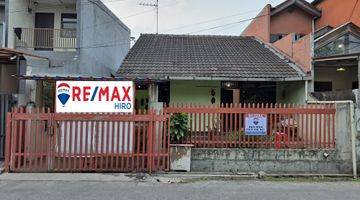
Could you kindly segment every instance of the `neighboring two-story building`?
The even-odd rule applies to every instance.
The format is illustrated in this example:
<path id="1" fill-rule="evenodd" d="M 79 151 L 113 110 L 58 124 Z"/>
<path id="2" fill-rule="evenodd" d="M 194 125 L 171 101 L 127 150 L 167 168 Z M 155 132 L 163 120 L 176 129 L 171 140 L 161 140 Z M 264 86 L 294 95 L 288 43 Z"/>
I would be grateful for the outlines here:
<path id="1" fill-rule="evenodd" d="M 6 13 L 7 34 L 6 41 L 6 47 L 31 54 L 32 55 L 24 55 L 20 60 L 20 66 L 18 70 L 19 78 L 24 79 L 26 83 L 20 83 L 19 99 L 18 100 L 21 105 L 25 105 L 29 102 L 33 102 L 38 106 L 52 106 L 54 91 L 53 83 L 56 79 L 100 77 L 112 77 L 122 62 L 130 47 L 130 29 L 124 24 L 99 0 L 30 0 L 28 1 L 6 1 L 7 12 Z"/>
<path id="2" fill-rule="evenodd" d="M 304 72 L 312 75 L 312 79 L 309 83 L 309 91 L 315 99 L 328 100 L 353 99 L 352 89 L 358 89 L 360 45 L 360 4 L 355 0 L 316 0 L 311 3 L 309 3 L 304 0 L 287 0 L 275 7 L 267 5 L 249 25 L 243 32 L 242 35 L 247 36 L 255 36 L 279 49 L 301 65 Z"/>

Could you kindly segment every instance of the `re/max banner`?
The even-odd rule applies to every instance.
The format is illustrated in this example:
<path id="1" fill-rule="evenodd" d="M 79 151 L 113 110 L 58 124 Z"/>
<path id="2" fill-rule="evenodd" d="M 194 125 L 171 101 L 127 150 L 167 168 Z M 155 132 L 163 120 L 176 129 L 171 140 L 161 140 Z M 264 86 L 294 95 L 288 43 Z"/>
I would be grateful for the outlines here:
<path id="1" fill-rule="evenodd" d="M 56 112 L 61 113 L 77 112 L 100 113 L 129 113 L 133 112 L 134 106 L 134 87 L 133 82 L 129 81 L 56 81 Z"/>

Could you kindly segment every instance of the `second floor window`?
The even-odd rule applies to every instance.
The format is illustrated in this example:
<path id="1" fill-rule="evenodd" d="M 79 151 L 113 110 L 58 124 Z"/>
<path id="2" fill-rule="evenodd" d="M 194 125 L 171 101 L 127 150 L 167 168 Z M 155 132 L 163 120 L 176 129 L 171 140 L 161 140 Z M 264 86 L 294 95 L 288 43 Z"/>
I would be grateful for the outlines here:
<path id="1" fill-rule="evenodd" d="M 315 57 L 321 57 L 336 56 L 350 54 L 360 53 L 360 38 L 354 36 L 348 33 L 340 37 L 333 41 L 326 44 L 327 45 L 320 46 L 320 47 L 315 44 Z"/>
<path id="2" fill-rule="evenodd" d="M 62 29 L 61 33 L 61 37 L 66 38 L 72 38 L 76 37 L 77 19 L 77 14 L 61 14 L 61 29 Z"/>

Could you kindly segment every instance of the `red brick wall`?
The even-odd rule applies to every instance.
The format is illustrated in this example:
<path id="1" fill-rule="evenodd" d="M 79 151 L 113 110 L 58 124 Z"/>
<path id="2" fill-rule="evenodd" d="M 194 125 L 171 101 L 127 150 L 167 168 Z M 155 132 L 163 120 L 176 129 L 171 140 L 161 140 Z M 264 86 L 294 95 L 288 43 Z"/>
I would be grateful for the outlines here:
<path id="1" fill-rule="evenodd" d="M 294 34 L 290 34 L 274 43 L 273 44 L 274 48 L 275 47 L 287 55 L 300 65 L 305 72 L 307 72 L 311 71 L 311 60 L 312 62 L 311 53 L 311 34 L 309 34 L 298 40 L 294 42 L 292 38 Z"/>
<path id="2" fill-rule="evenodd" d="M 329 25 L 333 27 L 337 27 L 341 25 L 351 21 L 352 22 L 358 26 L 360 26 L 360 3 L 359 1 L 355 7 L 355 5 L 357 0 L 325 0 L 316 6 L 322 10 L 322 17 L 317 20 L 316 19 L 315 25 L 316 29 L 319 29 L 325 26 Z M 354 9 L 352 17 L 351 14 L 353 9 Z"/>
<path id="3" fill-rule="evenodd" d="M 293 45 L 292 38 L 292 34 L 290 34 L 280 40 L 276 41 L 273 45 L 284 53 L 287 54 L 287 55 L 292 57 L 293 51 L 292 47 Z"/>
<path id="4" fill-rule="evenodd" d="M 297 62 L 302 66 L 304 71 L 307 72 L 311 71 L 311 64 L 312 60 L 311 49 L 312 48 L 311 41 L 311 34 L 308 34 L 295 42 L 293 45 L 293 59 Z"/>
<path id="5" fill-rule="evenodd" d="M 241 35 L 244 36 L 255 36 L 259 38 L 265 42 L 270 42 L 270 15 L 271 5 L 266 5 L 256 18 L 252 20 L 252 21 L 248 26 L 242 33 Z"/>

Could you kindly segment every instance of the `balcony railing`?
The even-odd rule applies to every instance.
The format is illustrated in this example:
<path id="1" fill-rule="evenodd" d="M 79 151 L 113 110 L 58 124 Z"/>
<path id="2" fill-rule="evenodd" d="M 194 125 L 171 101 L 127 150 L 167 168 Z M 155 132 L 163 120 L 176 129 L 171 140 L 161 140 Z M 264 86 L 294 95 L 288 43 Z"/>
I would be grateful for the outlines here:
<path id="1" fill-rule="evenodd" d="M 68 29 L 60 29 L 38 28 L 14 28 L 15 36 L 15 44 L 16 48 L 28 48 L 36 50 L 45 50 L 76 49 L 76 30 Z"/>

